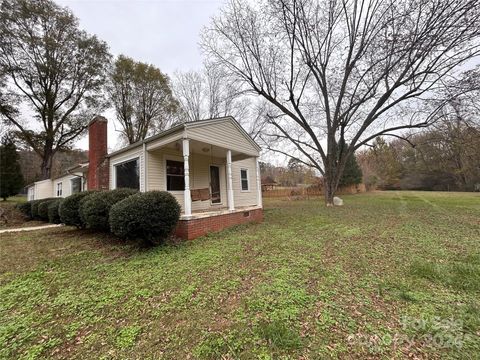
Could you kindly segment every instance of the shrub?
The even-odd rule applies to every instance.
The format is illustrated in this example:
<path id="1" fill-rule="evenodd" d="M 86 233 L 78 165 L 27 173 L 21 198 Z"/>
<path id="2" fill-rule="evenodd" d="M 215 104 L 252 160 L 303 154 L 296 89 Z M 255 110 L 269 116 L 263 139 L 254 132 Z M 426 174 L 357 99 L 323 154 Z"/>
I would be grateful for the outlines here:
<path id="1" fill-rule="evenodd" d="M 98 192 L 81 200 L 79 210 L 81 219 L 87 228 L 104 231 L 110 231 L 109 220 L 109 213 L 112 206 L 118 202 L 138 192 L 137 190 L 131 189 L 114 189 L 116 190 Z"/>
<path id="2" fill-rule="evenodd" d="M 109 221 L 111 230 L 114 234 L 122 238 L 137 239 L 143 239 L 151 242 L 155 244 L 159 244 L 169 236 L 175 228 L 180 216 L 180 206 L 175 198 L 167 192 L 159 191 L 150 191 L 143 193 L 138 193 L 123 200 L 112 206 L 110 213 Z"/>
<path id="3" fill-rule="evenodd" d="M 42 202 L 53 199 L 55 198 L 44 198 L 46 199 L 42 199 L 34 200 L 30 201 L 31 205 L 31 218 L 34 219 L 38 220 L 42 220 L 43 219 L 39 216 L 38 209 L 39 206 Z"/>
<path id="4" fill-rule="evenodd" d="M 63 198 L 59 198 L 49 203 L 48 208 L 48 221 L 53 224 L 57 224 L 61 223 L 61 221 L 59 213 L 59 207 L 62 202 L 63 202 Z"/>
<path id="5" fill-rule="evenodd" d="M 86 197 L 90 195 L 96 191 L 87 191 L 73 194 L 65 198 L 62 202 L 59 207 L 59 213 L 61 222 L 66 225 L 75 226 L 79 228 L 84 228 L 85 226 L 80 217 L 79 212 L 80 201 Z"/>
<path id="6" fill-rule="evenodd" d="M 58 200 L 56 199 L 45 199 L 39 202 L 37 212 L 39 220 L 40 219 L 43 221 L 47 221 L 49 220 L 48 215 L 48 207 L 52 202 Z"/>
<path id="7" fill-rule="evenodd" d="M 28 202 L 18 203 L 16 207 L 24 216 L 31 219 L 32 218 L 31 209 L 32 205 L 30 201 Z"/>

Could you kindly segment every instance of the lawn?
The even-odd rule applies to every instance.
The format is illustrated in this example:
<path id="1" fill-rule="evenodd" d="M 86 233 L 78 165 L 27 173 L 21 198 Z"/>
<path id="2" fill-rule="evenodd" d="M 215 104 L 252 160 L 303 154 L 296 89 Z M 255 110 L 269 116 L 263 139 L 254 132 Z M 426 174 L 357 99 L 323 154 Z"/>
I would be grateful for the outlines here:
<path id="1" fill-rule="evenodd" d="M 478 358 L 480 345 L 480 194 L 409 192 L 381 192 L 344 197 L 345 207 L 325 208 L 319 200 L 299 201 L 265 200 L 265 223 L 238 227 L 189 242 L 154 248 L 146 248 L 124 243 L 111 237 L 68 228 L 13 234 L 0 234 L 0 358 L 99 358 L 232 359 L 407 358 Z"/>

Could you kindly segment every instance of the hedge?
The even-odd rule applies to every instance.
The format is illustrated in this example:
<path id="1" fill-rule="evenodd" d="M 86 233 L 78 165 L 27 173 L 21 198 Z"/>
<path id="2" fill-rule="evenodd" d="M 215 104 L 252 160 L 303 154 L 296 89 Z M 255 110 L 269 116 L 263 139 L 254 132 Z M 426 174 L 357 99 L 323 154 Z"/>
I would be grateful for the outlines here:
<path id="1" fill-rule="evenodd" d="M 124 188 L 126 189 L 116 189 L 108 191 L 102 191 L 91 195 L 81 200 L 79 211 L 81 220 L 85 224 L 87 228 L 103 231 L 110 231 L 109 220 L 109 213 L 112 206 L 118 202 L 138 192 L 137 190 Z"/>
<path id="2" fill-rule="evenodd" d="M 53 224 L 57 224 L 61 223 L 61 221 L 59 213 L 59 207 L 62 202 L 63 202 L 63 198 L 59 198 L 49 203 L 48 208 L 48 221 Z"/>
<path id="3" fill-rule="evenodd" d="M 161 191 L 150 191 L 133 195 L 113 205 L 110 211 L 109 222 L 112 233 L 122 238 L 129 239 L 141 239 L 149 241 L 155 244 L 161 243 L 172 233 L 175 228 L 180 216 L 180 206 L 174 196 L 167 192 Z"/>
<path id="4" fill-rule="evenodd" d="M 47 221 L 49 220 L 48 213 L 48 206 L 53 202 L 57 200 L 58 199 L 43 199 L 45 200 L 39 202 L 37 212 L 39 218 L 43 221 Z"/>
<path id="5" fill-rule="evenodd" d="M 41 220 L 43 219 L 39 216 L 38 209 L 39 205 L 43 202 L 49 200 L 56 199 L 54 198 L 46 198 L 44 199 L 40 199 L 31 201 L 31 215 L 32 219 Z"/>
<path id="6" fill-rule="evenodd" d="M 31 201 L 27 201 L 29 202 L 18 203 L 16 207 L 24 216 L 30 219 L 32 218 L 31 209 L 32 206 Z"/>
<path id="7" fill-rule="evenodd" d="M 84 198 L 96 192 L 97 191 L 86 191 L 73 194 L 65 198 L 59 207 L 59 213 L 61 222 L 66 225 L 75 226 L 79 228 L 84 228 L 85 226 L 80 217 L 79 211 L 80 201 Z"/>

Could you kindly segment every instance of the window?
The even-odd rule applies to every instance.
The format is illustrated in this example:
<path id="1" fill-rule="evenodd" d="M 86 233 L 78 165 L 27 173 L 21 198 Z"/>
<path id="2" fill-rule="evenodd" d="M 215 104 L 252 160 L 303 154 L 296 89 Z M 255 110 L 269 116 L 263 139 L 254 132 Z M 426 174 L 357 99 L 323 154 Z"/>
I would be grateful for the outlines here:
<path id="1" fill-rule="evenodd" d="M 72 179 L 71 180 L 71 190 L 72 194 L 77 193 L 82 191 L 82 178 L 80 177 L 76 177 Z"/>
<path id="2" fill-rule="evenodd" d="M 241 187 L 242 191 L 248 191 L 249 189 L 248 171 L 247 169 L 241 169 Z"/>
<path id="3" fill-rule="evenodd" d="M 134 159 L 117 165 L 115 165 L 116 184 L 116 188 L 126 188 L 139 189 L 139 172 L 138 159 Z"/>
<path id="4" fill-rule="evenodd" d="M 62 195 L 62 182 L 58 182 L 60 183 L 57 183 L 57 188 L 56 195 L 57 197 L 61 197 Z"/>
<path id="5" fill-rule="evenodd" d="M 184 163 L 180 161 L 167 160 L 166 163 L 167 185 L 167 191 L 179 191 L 185 189 L 184 172 Z"/>

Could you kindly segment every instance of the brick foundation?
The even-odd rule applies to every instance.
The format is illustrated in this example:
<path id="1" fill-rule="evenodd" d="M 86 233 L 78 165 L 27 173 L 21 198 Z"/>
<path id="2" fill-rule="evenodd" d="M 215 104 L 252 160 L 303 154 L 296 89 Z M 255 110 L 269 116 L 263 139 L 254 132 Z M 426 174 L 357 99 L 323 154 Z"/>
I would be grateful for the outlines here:
<path id="1" fill-rule="evenodd" d="M 208 233 L 215 232 L 237 225 L 252 222 L 263 222 L 263 209 L 257 208 L 258 209 L 247 210 L 240 210 L 235 212 L 204 217 L 180 220 L 175 231 L 175 235 L 184 239 L 191 240 L 204 235 Z"/>

